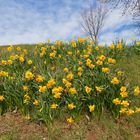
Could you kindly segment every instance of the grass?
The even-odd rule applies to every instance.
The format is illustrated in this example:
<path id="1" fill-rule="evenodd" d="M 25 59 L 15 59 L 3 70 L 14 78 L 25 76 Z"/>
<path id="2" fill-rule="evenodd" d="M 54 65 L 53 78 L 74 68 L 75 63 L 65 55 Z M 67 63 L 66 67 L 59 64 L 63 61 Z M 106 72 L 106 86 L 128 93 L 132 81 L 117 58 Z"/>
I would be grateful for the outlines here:
<path id="1" fill-rule="evenodd" d="M 129 81 L 130 82 L 134 85 L 140 85 L 140 75 L 139 77 L 140 73 L 140 55 L 138 55 L 134 54 L 130 56 L 119 60 L 119 62 L 118 62 L 116 67 L 122 69 L 126 74 Z"/>
<path id="2" fill-rule="evenodd" d="M 16 136 L 15 132 L 11 131 L 9 132 L 8 132 L 0 136 L 0 140 L 10 140 L 15 139 L 15 134 Z"/>
<path id="3" fill-rule="evenodd" d="M 25 119 L 21 119 L 22 117 L 19 113 L 16 117 L 16 115 L 13 117 L 10 117 L 14 115 L 9 114 L 8 118 L 4 116 L 0 117 L 0 123 L 1 121 L 0 130 L 0 140 L 23 140 L 21 139 L 28 140 L 95 140 L 139 140 L 140 138 L 140 127 L 139 116 L 135 116 L 130 119 L 128 118 L 123 118 L 119 123 L 117 119 L 116 122 L 112 117 L 111 118 L 109 113 L 104 112 L 99 122 L 97 117 L 92 120 L 83 120 L 73 126 L 66 125 L 63 121 L 58 120 L 51 125 L 46 127 L 45 125 L 40 124 L 36 124 L 36 122 L 29 122 Z M 128 81 L 132 83 L 132 85 L 140 85 L 140 55 L 133 52 L 132 54 L 127 57 L 122 57 L 124 58 L 119 59 L 117 65 L 114 67 L 117 69 L 119 68 L 123 70 L 126 74 Z M 29 46 L 24 46 L 25 48 Z M 22 123 L 17 123 L 17 122 L 21 122 Z"/>
<path id="4" fill-rule="evenodd" d="M 25 128 L 21 125 L 13 126 L 9 131 L 5 130 L 4 134 L 1 134 L 0 139 L 1 140 L 48 140 L 95 140 L 93 139 L 102 140 L 135 140 L 137 137 L 137 135 L 139 132 L 134 125 L 135 124 L 131 124 L 132 122 L 125 121 L 121 123 L 117 123 L 111 118 L 109 118 L 108 114 L 105 114 L 104 117 L 103 116 L 99 122 L 98 122 L 96 118 L 90 121 L 91 122 L 86 122 L 86 120 L 83 121 L 85 122 L 81 122 L 72 127 L 66 126 L 67 125 L 63 122 L 56 122 L 51 126 L 47 127 L 47 129 L 48 130 L 40 132 L 34 128 L 31 129 L 29 126 L 33 125 L 35 122 L 34 122 L 27 124 L 25 120 L 24 122 L 27 128 Z M 46 127 L 47 126 L 38 126 L 42 129 L 45 129 Z M 131 127 L 128 126 L 131 125 Z M 25 129 L 24 131 L 22 130 Z"/>

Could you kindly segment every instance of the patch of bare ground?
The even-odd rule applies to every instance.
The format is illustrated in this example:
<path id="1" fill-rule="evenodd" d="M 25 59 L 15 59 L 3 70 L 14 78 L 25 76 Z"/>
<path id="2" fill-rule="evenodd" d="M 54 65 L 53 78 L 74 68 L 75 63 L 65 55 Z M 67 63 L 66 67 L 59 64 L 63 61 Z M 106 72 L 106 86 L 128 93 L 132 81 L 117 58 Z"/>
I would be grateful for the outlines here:
<path id="1" fill-rule="evenodd" d="M 47 127 L 45 125 L 41 124 L 39 124 L 31 122 L 28 121 L 19 114 L 17 112 L 16 114 L 12 113 L 7 113 L 1 116 L 0 117 L 0 140 L 5 138 L 3 137 L 6 135 L 11 135 L 9 134 L 13 135 L 8 137 L 14 137 L 10 139 L 19 140 L 38 139 L 42 139 L 47 137 Z"/>
<path id="2" fill-rule="evenodd" d="M 69 125 L 64 121 L 55 121 L 52 125 L 46 126 L 45 124 L 41 123 L 33 122 L 24 118 L 21 114 L 17 113 L 5 113 L 4 115 L 0 116 L 0 140 L 140 140 L 140 129 L 136 127 L 135 123 L 132 123 L 124 119 L 119 120 L 115 122 L 114 120 L 109 118 L 108 116 L 104 117 L 99 121 L 92 119 L 94 120 L 88 120 L 84 119 L 78 123 L 72 124 L 74 125 Z"/>

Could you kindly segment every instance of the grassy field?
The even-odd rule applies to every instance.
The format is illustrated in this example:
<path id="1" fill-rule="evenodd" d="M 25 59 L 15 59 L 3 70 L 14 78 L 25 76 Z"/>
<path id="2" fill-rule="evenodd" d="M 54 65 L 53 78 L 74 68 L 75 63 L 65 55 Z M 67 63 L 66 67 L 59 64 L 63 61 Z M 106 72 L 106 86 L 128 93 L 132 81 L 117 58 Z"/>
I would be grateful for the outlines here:
<path id="1" fill-rule="evenodd" d="M 75 117 L 79 120 L 72 124 L 67 123 L 64 119 L 68 112 L 64 113 L 60 117 L 56 119 L 51 123 L 47 124 L 37 119 L 28 120 L 27 116 L 16 108 L 11 105 L 11 109 L 6 109 L 0 118 L 0 140 L 140 140 L 140 122 L 139 120 L 140 114 L 129 116 L 123 116 L 115 119 L 111 112 L 106 108 L 102 112 L 101 116 L 95 115 L 91 116 L 87 113 L 83 113 Z M 125 81 L 126 85 L 130 85 L 130 88 L 140 84 L 140 51 L 133 47 L 126 48 L 121 52 L 115 52 L 110 54 L 110 51 L 104 51 L 105 56 L 108 57 L 115 58 L 117 61 L 116 65 L 111 66 L 112 71 L 120 70 L 125 73 Z M 44 68 L 39 66 L 43 63 L 34 62 L 39 69 L 37 73 L 43 73 Z M 29 52 L 33 50 L 36 46 L 31 46 L 25 45 L 19 47 L 22 48 L 27 48 Z M 1 60 L 7 58 L 7 53 L 5 53 L 5 49 L 2 49 L 1 52 L 2 55 Z M 60 73 L 58 80 L 62 75 L 60 69 L 56 71 L 51 73 L 51 75 Z M 140 103 L 138 97 L 135 102 L 138 106 Z M 33 60 L 33 54 L 29 54 L 30 58 Z M 25 69 L 30 69 L 23 66 L 23 68 L 20 64 L 20 69 L 24 68 Z M 60 65 L 62 63 L 57 61 L 57 65 Z M 47 67 L 55 67 L 50 65 Z M 71 65 L 67 64 L 70 65 L 66 67 L 71 67 Z M 98 56 L 102 54 L 96 54 Z M 66 64 L 64 64 L 63 69 Z M 96 107 L 98 105 L 98 104 L 94 106 Z M 72 60 L 69 61 L 72 62 Z M 96 114 L 96 109 L 95 112 Z M 98 115 L 98 110 L 97 113 Z"/>

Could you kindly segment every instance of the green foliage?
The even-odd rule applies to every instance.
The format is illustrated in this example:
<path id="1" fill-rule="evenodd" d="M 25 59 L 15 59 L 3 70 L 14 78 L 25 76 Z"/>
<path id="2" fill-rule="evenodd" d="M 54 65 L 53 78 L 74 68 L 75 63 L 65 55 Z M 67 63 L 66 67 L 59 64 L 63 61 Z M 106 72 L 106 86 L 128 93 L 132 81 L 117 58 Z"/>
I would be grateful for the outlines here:
<path id="1" fill-rule="evenodd" d="M 77 120 L 81 114 L 86 114 L 91 117 L 96 115 L 100 118 L 104 110 L 108 110 L 112 114 L 114 118 L 118 118 L 121 114 L 133 115 L 135 112 L 138 113 L 139 104 L 135 104 L 134 95 L 138 98 L 139 92 L 139 87 L 135 88 L 131 86 L 126 82 L 127 80 L 125 74 L 115 67 L 116 61 L 118 66 L 120 60 L 126 59 L 134 54 L 139 54 L 136 50 L 140 47 L 136 45 L 128 48 L 124 43 L 113 44 L 109 47 L 96 46 L 87 40 L 79 38 L 78 41 L 73 41 L 66 43 L 58 41 L 53 44 L 39 44 L 35 46 L 8 46 L 0 49 L 1 59 L 0 66 L 0 113 L 2 114 L 8 110 L 13 110 L 17 108 L 29 119 L 34 119 L 48 123 L 53 122 L 54 119 L 61 118 L 62 116 L 66 116 L 68 122 L 73 123 L 74 119 Z M 123 113 L 119 111 L 124 108 L 126 109 Z M 120 91 L 125 85 L 126 90 Z"/>

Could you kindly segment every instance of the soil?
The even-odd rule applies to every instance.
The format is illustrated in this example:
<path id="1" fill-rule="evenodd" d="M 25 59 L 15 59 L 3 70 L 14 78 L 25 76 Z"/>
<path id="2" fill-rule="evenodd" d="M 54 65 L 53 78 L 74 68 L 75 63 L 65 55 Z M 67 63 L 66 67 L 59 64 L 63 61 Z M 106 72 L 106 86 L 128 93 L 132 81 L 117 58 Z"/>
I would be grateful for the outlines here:
<path id="1" fill-rule="evenodd" d="M 47 127 L 43 124 L 39 124 L 31 122 L 28 121 L 19 114 L 17 113 L 15 114 L 11 113 L 7 113 L 1 116 L 0 117 L 0 136 L 7 134 L 9 132 L 16 133 L 15 138 L 14 136 L 14 140 L 25 140 L 29 138 L 30 137 L 38 137 L 44 139 L 42 140 L 46 140 L 47 134 Z"/>
<path id="2" fill-rule="evenodd" d="M 16 112 L 16 113 L 11 112 L 13 113 L 8 112 L 10 113 L 5 113 L 4 115 L 0 116 L 0 140 L 66 140 L 98 140 L 103 139 L 103 136 L 105 136 L 104 140 L 105 139 L 114 140 L 123 140 L 121 130 L 117 129 L 113 129 L 111 133 L 110 131 L 111 130 L 107 128 L 100 123 L 94 121 L 94 123 L 89 122 L 85 122 L 83 121 L 78 124 L 73 125 L 71 126 L 66 123 L 67 122 L 62 122 L 58 121 L 54 123 L 52 127 L 48 128 L 44 123 L 33 122 L 24 117 L 20 114 Z M 133 130 L 134 138 L 134 140 L 140 140 L 140 131 L 135 128 L 133 124 L 126 125 L 128 124 L 126 123 L 125 122 L 125 127 L 122 129 L 126 130 L 131 127 L 132 128 L 128 130 Z M 8 138 L 2 137 L 6 135 L 10 135 L 9 136 Z M 119 124 L 124 123 L 124 120 L 123 122 L 119 122 Z M 78 134 L 80 133 L 81 130 L 83 134 Z M 125 137 L 127 137 L 127 134 L 125 134 Z"/>

